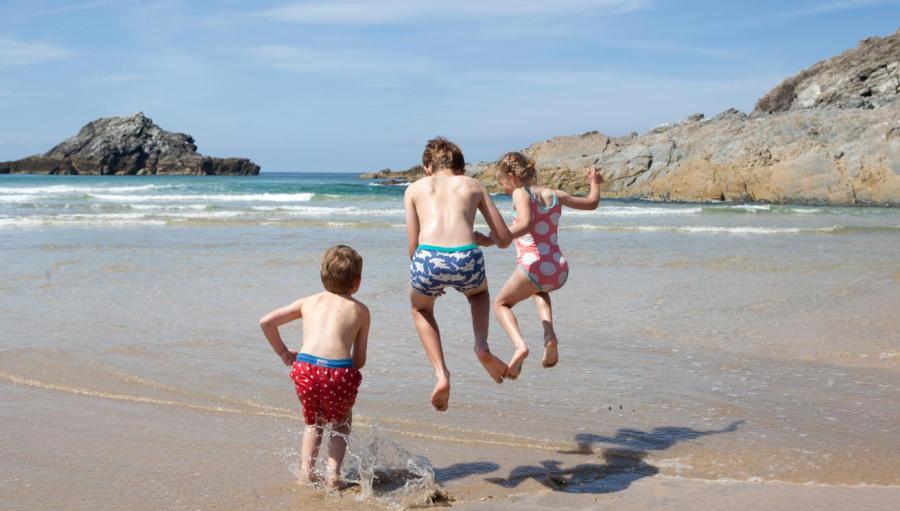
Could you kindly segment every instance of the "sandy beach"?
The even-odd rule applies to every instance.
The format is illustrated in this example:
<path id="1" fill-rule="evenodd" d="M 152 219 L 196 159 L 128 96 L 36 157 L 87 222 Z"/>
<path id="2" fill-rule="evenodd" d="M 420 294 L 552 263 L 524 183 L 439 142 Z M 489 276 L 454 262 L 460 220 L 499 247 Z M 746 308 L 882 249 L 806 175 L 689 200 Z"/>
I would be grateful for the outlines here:
<path id="1" fill-rule="evenodd" d="M 542 369 L 536 348 L 518 381 L 493 384 L 474 357 L 466 300 L 452 292 L 437 304 L 453 385 L 450 410 L 440 415 L 428 403 L 434 380 L 409 317 L 400 190 L 382 190 L 350 177 L 295 176 L 261 179 L 251 190 L 223 178 L 210 181 L 133 182 L 129 191 L 113 180 L 56 183 L 9 181 L 0 185 L 16 215 L 0 229 L 4 264 L 0 272 L 0 461 L 2 506 L 11 509 L 381 509 L 430 504 L 465 509 L 709 508 L 890 509 L 900 493 L 898 323 L 895 311 L 900 299 L 898 213 L 890 209 L 606 202 L 594 213 L 564 215 L 561 242 L 574 276 L 554 297 L 562 357 L 558 368 Z M 302 419 L 288 374 L 258 332 L 261 314 L 318 288 L 318 259 L 324 246 L 349 241 L 365 258 L 360 300 L 370 305 L 374 321 L 345 475 L 361 485 L 337 497 L 297 485 L 295 476 Z M 491 291 L 495 293 L 513 268 L 513 253 L 490 249 L 486 254 Z M 519 312 L 526 340 L 539 347 L 540 325 L 529 303 Z M 508 358 L 512 346 L 494 323 L 490 339 L 493 351 Z M 48 204 L 27 210 L 13 200 L 17 186 Z M 285 339 L 297 347 L 300 329 L 288 329 Z M 194 195 L 215 204 L 195 209 Z M 307 202 L 278 202 L 280 195 Z"/>
<path id="2" fill-rule="evenodd" d="M 433 468 L 437 482 L 418 489 L 397 490 L 406 481 L 398 476 L 375 487 L 378 497 L 364 496 L 358 486 L 338 495 L 299 486 L 289 468 L 298 451 L 289 444 L 299 428 L 296 418 L 255 416 L 227 411 L 232 407 L 186 408 L 168 403 L 130 402 L 122 396 L 84 396 L 72 399 L 72 390 L 42 389 L 34 381 L 21 383 L 11 392 L 6 388 L 3 408 L 5 431 L 4 464 L 17 470 L 6 470 L 4 497 L 11 509 L 153 509 L 162 506 L 168 509 L 369 509 L 374 510 L 438 506 L 469 510 L 516 509 L 647 509 L 835 509 L 890 510 L 900 493 L 896 485 L 835 485 L 811 483 L 694 479 L 661 474 L 659 469 L 626 452 L 564 453 L 539 447 L 532 449 L 458 445 L 448 450 L 435 435 L 409 436 L 401 424 L 392 432 L 379 431 L 378 435 L 398 440 L 408 449 L 430 453 L 444 462 Z M 45 435 L 42 441 L 34 439 L 33 430 L 38 427 Z M 359 428 L 356 433 L 366 437 L 368 428 Z M 38 399 L 43 404 L 38 411 L 32 404 Z M 30 405 L 10 406 L 11 401 Z"/>
<path id="3" fill-rule="evenodd" d="M 447 508 L 464 511 L 669 510 L 895 511 L 900 503 L 900 0 L 670 2 L 658 0 L 370 1 L 0 0 L 0 460 L 0 511 L 388 511 Z M 341 420 L 352 403 L 352 424 L 341 469 L 323 441 L 314 467 L 305 420 Z"/>

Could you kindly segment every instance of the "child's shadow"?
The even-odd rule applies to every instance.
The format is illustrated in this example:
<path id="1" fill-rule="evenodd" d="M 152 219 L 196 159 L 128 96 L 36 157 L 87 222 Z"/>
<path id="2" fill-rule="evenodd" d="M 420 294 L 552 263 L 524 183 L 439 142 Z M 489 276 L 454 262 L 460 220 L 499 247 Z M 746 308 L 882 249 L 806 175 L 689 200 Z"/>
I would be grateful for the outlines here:
<path id="1" fill-rule="evenodd" d="M 682 441 L 688 441 L 709 435 L 736 431 L 744 421 L 738 420 L 721 429 L 703 431 L 685 427 L 662 427 L 647 431 L 625 428 L 618 430 L 614 437 L 592 434 L 577 434 L 575 438 L 578 448 L 571 451 L 560 451 L 561 454 L 595 455 L 593 444 L 612 444 L 616 446 L 603 449 L 601 454 L 604 463 L 582 463 L 569 468 L 562 468 L 562 462 L 554 460 L 544 460 L 533 466 L 524 465 L 514 468 L 506 478 L 485 478 L 490 482 L 508 488 L 514 488 L 530 478 L 553 490 L 571 493 L 610 493 L 626 489 L 636 480 L 659 473 L 659 469 L 643 461 L 649 450 L 665 450 Z"/>
<path id="2" fill-rule="evenodd" d="M 435 469 L 435 480 L 442 483 L 452 480 L 466 477 L 470 475 L 490 473 L 499 469 L 501 467 L 497 464 L 492 462 L 469 462 L 467 463 L 459 463 L 443 468 L 439 468 Z"/>

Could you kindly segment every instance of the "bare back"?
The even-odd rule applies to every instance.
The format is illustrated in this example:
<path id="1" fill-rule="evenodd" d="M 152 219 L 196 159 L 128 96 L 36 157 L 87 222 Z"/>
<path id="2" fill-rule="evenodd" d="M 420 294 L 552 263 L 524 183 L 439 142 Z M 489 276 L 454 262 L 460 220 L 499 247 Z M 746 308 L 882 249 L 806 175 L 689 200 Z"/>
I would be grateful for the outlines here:
<path id="1" fill-rule="evenodd" d="M 473 228 L 475 215 L 484 197 L 484 187 L 476 180 L 465 175 L 435 174 L 416 181 L 407 190 L 407 202 L 412 204 L 417 218 L 418 228 L 418 243 L 450 247 L 470 244 L 474 242 Z"/>
<path id="2" fill-rule="evenodd" d="M 301 299 L 300 312 L 303 319 L 303 339 L 301 352 L 323 358 L 336 359 L 351 358 L 351 351 L 368 317 L 367 309 L 357 300 L 328 292 L 323 292 Z"/>
<path id="3" fill-rule="evenodd" d="M 537 199 L 538 201 L 538 205 L 545 208 L 551 207 L 556 200 L 555 198 L 557 191 L 555 190 L 539 186 L 531 186 L 528 187 Z"/>

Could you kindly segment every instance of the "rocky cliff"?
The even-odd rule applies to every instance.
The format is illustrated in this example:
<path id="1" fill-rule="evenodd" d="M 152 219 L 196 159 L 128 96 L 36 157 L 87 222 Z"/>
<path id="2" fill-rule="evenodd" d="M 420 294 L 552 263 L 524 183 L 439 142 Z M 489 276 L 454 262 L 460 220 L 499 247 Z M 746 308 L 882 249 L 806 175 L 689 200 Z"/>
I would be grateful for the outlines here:
<path id="1" fill-rule="evenodd" d="M 588 165 L 599 165 L 608 181 L 605 196 L 687 201 L 723 200 L 808 203 L 900 205 L 900 88 L 900 31 L 883 38 L 868 38 L 853 49 L 819 63 L 787 79 L 760 99 L 751 116 L 731 109 L 707 120 L 700 113 L 676 124 L 664 124 L 640 136 L 610 137 L 597 132 L 569 137 L 560 137 L 531 145 L 523 151 L 536 161 L 544 183 L 578 191 L 586 189 L 580 169 Z M 487 183 L 491 181 L 492 169 L 481 174 Z"/>
<path id="2" fill-rule="evenodd" d="M 770 113 L 812 108 L 832 107 L 843 108 L 875 108 L 891 102 L 900 92 L 900 31 L 885 38 L 874 37 L 863 40 L 858 46 L 832 58 L 820 62 L 787 79 L 759 100 L 755 109 L 755 113 Z"/>
<path id="3" fill-rule="evenodd" d="M 77 135 L 65 140 L 44 154 L 32 156 L 20 160 L 0 163 L 0 173 L 73 174 L 131 175 L 173 174 L 228 175 L 259 175 L 260 167 L 246 158 L 215 158 L 199 154 L 193 138 L 189 135 L 164 131 L 141 112 L 128 117 L 101 118 L 84 126 Z"/>
<path id="4" fill-rule="evenodd" d="M 661 125 L 644 134 L 612 138 L 599 132 L 559 137 L 529 145 L 523 152 L 535 160 L 543 184 L 577 192 L 586 190 L 582 168 L 597 164 L 607 180 L 604 195 L 608 197 L 687 201 L 723 200 L 803 203 L 900 205 L 900 31 L 885 38 L 868 38 L 853 49 L 819 63 L 785 80 L 762 98 L 751 115 L 731 109 L 709 119 L 698 113 L 678 123 Z M 493 165 L 477 164 L 466 168 L 490 186 L 495 186 Z"/>

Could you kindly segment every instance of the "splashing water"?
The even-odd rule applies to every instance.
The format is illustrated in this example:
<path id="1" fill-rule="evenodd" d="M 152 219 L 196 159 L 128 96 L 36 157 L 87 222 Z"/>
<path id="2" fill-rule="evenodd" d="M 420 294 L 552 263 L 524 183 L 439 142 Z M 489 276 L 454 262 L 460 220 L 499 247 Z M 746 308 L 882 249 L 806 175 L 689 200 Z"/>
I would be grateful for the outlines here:
<path id="1" fill-rule="evenodd" d="M 444 492 L 436 482 L 432 464 L 426 457 L 412 454 L 376 427 L 370 427 L 351 440 L 348 455 L 347 472 L 349 476 L 355 472 L 361 491 L 361 498 L 373 497 L 392 504 L 405 506 L 430 504 L 441 498 L 445 498 Z"/>
<path id="2" fill-rule="evenodd" d="M 331 431 L 329 426 L 323 433 L 323 438 L 314 471 L 319 481 L 326 481 L 329 440 L 332 435 L 343 437 L 348 446 L 341 472 L 342 481 L 358 487 L 358 492 L 351 492 L 358 501 L 374 499 L 393 508 L 427 506 L 447 499 L 446 493 L 436 481 L 433 466 L 426 457 L 413 454 L 393 440 L 376 426 L 367 427 L 362 432 L 358 429 L 349 435 Z M 290 463 L 289 468 L 298 478 L 302 478 L 299 461 Z M 295 450 L 295 461 L 300 456 Z"/>

